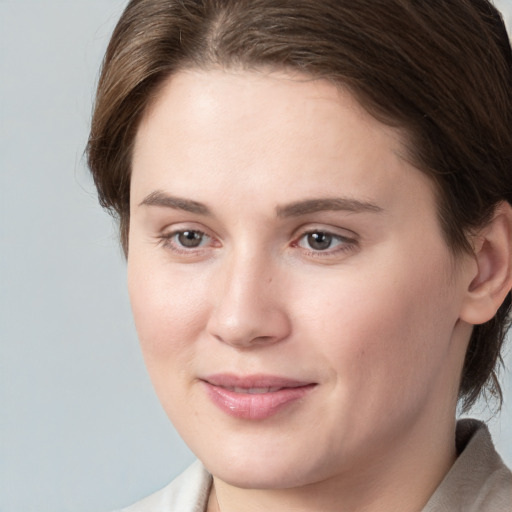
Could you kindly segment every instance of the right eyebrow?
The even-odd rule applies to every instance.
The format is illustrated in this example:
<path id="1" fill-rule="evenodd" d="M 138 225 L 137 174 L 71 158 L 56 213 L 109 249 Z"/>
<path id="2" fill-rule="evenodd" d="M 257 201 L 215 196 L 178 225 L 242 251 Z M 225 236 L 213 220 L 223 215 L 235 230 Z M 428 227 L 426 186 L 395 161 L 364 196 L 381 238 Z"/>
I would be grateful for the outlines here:
<path id="1" fill-rule="evenodd" d="M 192 213 L 203 215 L 212 215 L 208 207 L 202 203 L 174 196 L 169 195 L 160 190 L 156 190 L 147 195 L 139 204 L 139 206 L 157 206 L 181 210 Z"/>

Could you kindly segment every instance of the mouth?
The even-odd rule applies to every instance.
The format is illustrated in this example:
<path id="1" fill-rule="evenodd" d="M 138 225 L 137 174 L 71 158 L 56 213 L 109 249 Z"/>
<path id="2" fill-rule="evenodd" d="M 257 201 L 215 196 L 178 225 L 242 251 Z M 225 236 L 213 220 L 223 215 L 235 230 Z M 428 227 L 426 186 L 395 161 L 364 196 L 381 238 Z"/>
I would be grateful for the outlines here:
<path id="1" fill-rule="evenodd" d="M 256 387 L 252 388 L 232 387 L 226 387 L 227 390 L 232 391 L 236 393 L 257 394 L 270 393 L 278 391 L 284 388 L 280 387 Z"/>
<path id="2" fill-rule="evenodd" d="M 231 416 L 242 419 L 253 420 L 262 420 L 270 417 L 287 407 L 301 400 L 315 388 L 317 384 L 313 382 L 301 381 L 276 376 L 262 375 L 255 375 L 244 377 L 228 374 L 218 374 L 202 379 L 208 396 L 219 409 Z"/>

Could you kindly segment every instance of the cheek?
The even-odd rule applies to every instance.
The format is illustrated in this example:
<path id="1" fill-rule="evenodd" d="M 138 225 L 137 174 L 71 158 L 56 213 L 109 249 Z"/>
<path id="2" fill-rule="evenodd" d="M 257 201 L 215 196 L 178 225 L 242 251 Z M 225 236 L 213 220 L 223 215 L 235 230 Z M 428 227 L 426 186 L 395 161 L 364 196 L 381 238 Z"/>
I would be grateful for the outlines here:
<path id="1" fill-rule="evenodd" d="M 458 317 L 456 302 L 444 274 L 438 270 L 446 266 L 445 258 L 432 258 L 422 266 L 401 260 L 396 256 L 390 259 L 383 258 L 378 261 L 391 262 L 374 268 L 366 267 L 364 273 L 353 269 L 339 279 L 331 279 L 321 291 L 317 282 L 316 292 L 310 294 L 307 305 L 298 317 L 304 319 L 302 328 L 316 341 L 311 346 L 323 351 L 326 362 L 335 368 L 342 385 L 358 389 L 357 393 L 367 391 L 369 399 L 386 387 L 398 387 L 404 394 L 424 386 L 445 360 L 454 326 Z"/>
<path id="2" fill-rule="evenodd" d="M 206 283 L 185 273 L 180 273 L 158 264 L 141 265 L 134 255 L 128 265 L 128 282 L 131 305 L 142 350 L 149 371 L 169 364 L 178 366 L 186 359 L 191 358 L 194 347 L 190 342 L 204 327 L 205 317 Z M 151 273 L 140 269 L 152 268 Z"/>
<path id="3" fill-rule="evenodd" d="M 148 373 L 156 393 L 171 422 L 182 431 L 191 432 L 195 430 L 194 421 L 190 425 L 187 418 L 194 418 L 197 414 L 194 400 L 190 400 L 194 374 L 190 373 L 201 349 L 197 342 L 204 327 L 205 319 L 204 309 L 206 288 L 199 282 L 170 269 L 165 265 L 139 265 L 133 254 L 128 266 L 128 281 L 131 304 L 142 353 Z M 152 272 L 140 271 L 147 268 L 153 268 Z"/>

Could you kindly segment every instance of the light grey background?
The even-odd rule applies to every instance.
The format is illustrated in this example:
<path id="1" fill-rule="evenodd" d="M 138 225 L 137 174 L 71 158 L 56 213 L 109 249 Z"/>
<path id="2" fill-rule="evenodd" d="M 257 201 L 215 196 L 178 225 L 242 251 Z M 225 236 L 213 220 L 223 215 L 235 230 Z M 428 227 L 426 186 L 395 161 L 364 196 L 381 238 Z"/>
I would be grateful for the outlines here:
<path id="1" fill-rule="evenodd" d="M 112 220 L 99 209 L 83 156 L 97 71 L 110 34 L 126 0 L 0 0 L 0 512 L 103 512 L 126 505 L 164 485 L 194 459 L 170 425 L 154 395 L 144 369 L 130 314 L 125 282 L 125 269 Z M 512 466 L 512 376 L 504 375 L 506 405 L 498 421 L 491 421 L 494 437 L 506 461 Z M 497 1 L 512 23 L 512 0 Z"/>

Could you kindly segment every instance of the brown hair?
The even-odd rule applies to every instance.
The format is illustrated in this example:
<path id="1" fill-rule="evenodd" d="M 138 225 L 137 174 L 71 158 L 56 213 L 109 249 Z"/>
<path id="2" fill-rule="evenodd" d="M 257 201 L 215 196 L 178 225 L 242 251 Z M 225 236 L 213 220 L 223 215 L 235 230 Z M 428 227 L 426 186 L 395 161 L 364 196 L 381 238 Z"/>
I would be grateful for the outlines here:
<path id="1" fill-rule="evenodd" d="M 261 66 L 292 69 L 348 87 L 370 113 L 384 123 L 402 128 L 407 137 L 411 161 L 437 184 L 439 218 L 448 244 L 455 253 L 471 250 L 467 235 L 490 219 L 497 204 L 502 201 L 512 202 L 512 53 L 504 24 L 498 11 L 486 0 L 187 0 L 131 0 L 127 6 L 114 31 L 104 59 L 88 146 L 88 161 L 98 190 L 100 203 L 119 217 L 122 248 L 128 252 L 129 205 L 131 153 L 139 121 L 164 80 L 179 69 L 222 67 L 253 68 Z M 507 325 L 511 299 L 509 294 L 493 320 L 474 327 L 461 377 L 460 394 L 465 410 L 471 406 L 485 387 L 501 400 L 501 391 L 496 375 Z"/>

